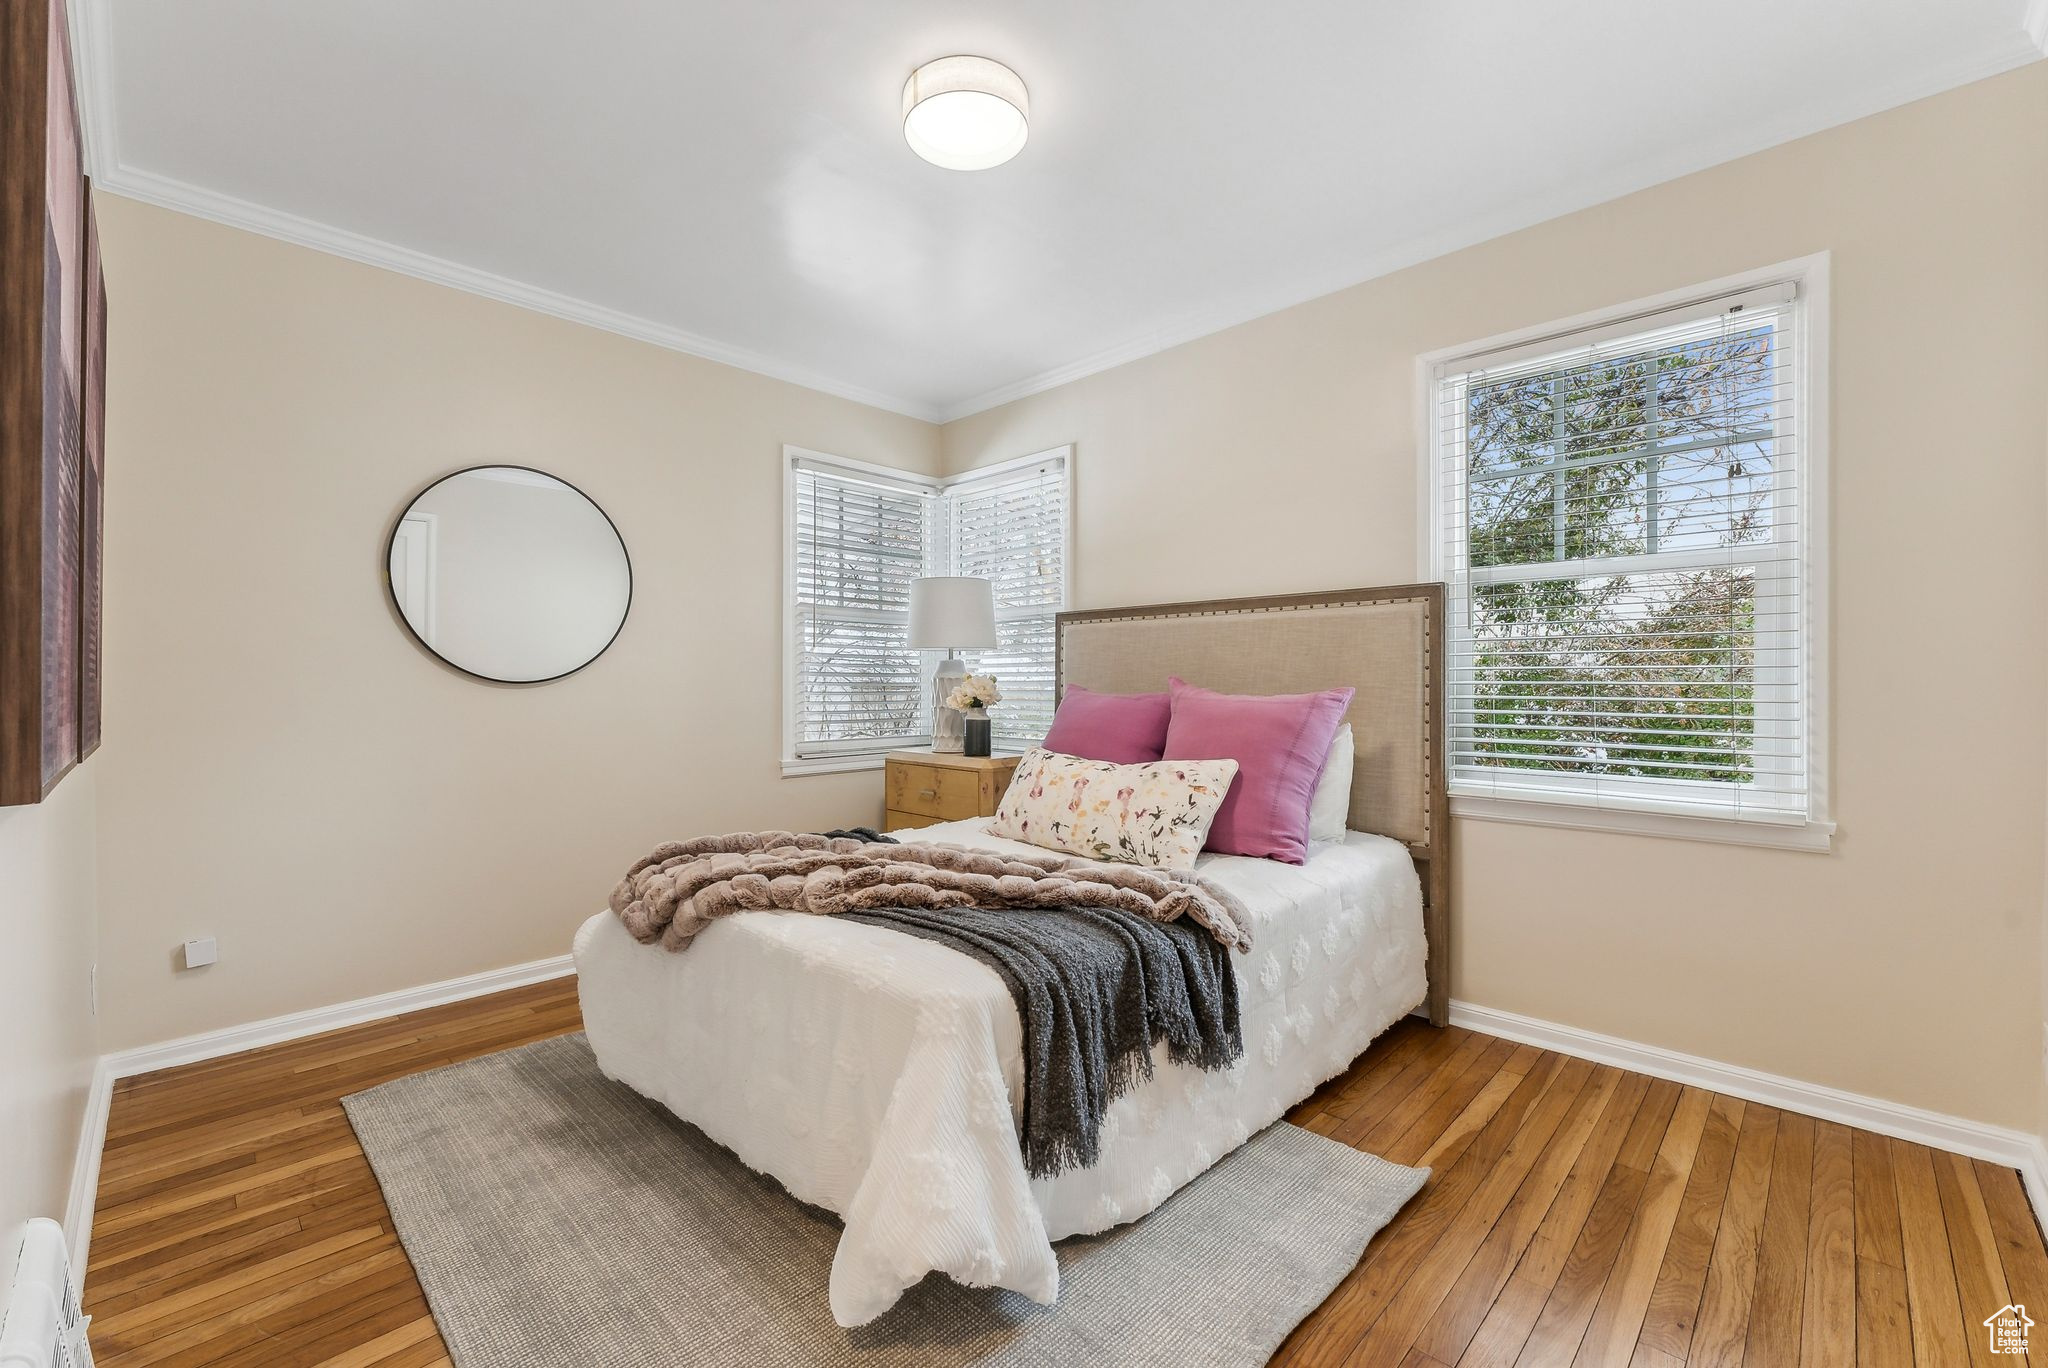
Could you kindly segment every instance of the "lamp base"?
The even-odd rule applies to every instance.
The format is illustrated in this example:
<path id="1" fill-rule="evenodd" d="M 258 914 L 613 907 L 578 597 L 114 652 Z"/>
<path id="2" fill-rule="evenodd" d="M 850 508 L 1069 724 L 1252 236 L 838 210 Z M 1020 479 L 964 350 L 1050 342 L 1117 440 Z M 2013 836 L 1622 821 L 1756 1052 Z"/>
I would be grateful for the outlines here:
<path id="1" fill-rule="evenodd" d="M 933 723 L 932 750 L 937 753 L 962 754 L 964 747 L 964 720 L 961 712 L 945 705 L 944 701 L 967 676 L 966 664 L 960 659 L 950 655 L 938 665 L 933 678 Z"/>

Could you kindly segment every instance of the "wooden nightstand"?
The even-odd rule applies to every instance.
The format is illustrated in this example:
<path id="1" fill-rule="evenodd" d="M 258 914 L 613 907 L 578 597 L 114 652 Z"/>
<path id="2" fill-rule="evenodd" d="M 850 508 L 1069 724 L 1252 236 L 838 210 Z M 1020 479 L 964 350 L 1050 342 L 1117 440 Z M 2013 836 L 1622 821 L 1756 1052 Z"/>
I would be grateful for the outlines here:
<path id="1" fill-rule="evenodd" d="M 939 822 L 993 815 L 1022 756 L 1014 755 L 978 757 L 922 751 L 895 751 L 886 755 L 886 830 L 928 826 Z"/>

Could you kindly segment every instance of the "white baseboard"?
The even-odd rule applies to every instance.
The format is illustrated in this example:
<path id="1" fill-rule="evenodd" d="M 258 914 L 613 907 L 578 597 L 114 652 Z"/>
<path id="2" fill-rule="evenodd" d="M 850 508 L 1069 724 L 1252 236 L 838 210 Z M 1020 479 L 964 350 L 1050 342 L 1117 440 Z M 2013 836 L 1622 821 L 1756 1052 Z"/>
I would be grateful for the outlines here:
<path id="1" fill-rule="evenodd" d="M 2025 1160 L 2016 1165 L 2021 1176 L 2029 1202 L 2037 1220 L 2044 1232 L 2044 1238 L 2048 1238 L 2048 1145 L 2039 1137 L 2032 1139 L 2029 1153 Z"/>
<path id="2" fill-rule="evenodd" d="M 1483 1033 L 2010 1166 L 2019 1171 L 2037 1222 L 2048 1231 L 2048 1146 L 2041 1137 L 1495 1009 L 1455 1000 L 1449 1005 L 1452 1024 Z M 74 1276 L 83 1283 L 113 1082 L 118 1079 L 218 1057 L 572 974 L 572 958 L 561 956 L 283 1016 L 103 1056 L 96 1067 L 81 1128 L 66 1219 Z"/>
<path id="3" fill-rule="evenodd" d="M 2048 1233 L 2048 1146 L 2034 1135 L 1627 1040 L 1453 999 L 1449 1015 L 1450 1023 L 1478 1032 L 1780 1108 L 2016 1168 L 2021 1176 L 2037 1223 Z"/>
<path id="4" fill-rule="evenodd" d="M 103 1061 L 117 1079 L 206 1060 L 556 978 L 573 972 L 572 957 L 565 955 L 299 1012 L 111 1054 Z"/>
<path id="5" fill-rule="evenodd" d="M 108 1122 L 113 1079 L 105 1056 L 96 1061 L 82 1118 L 63 1224 L 74 1290 L 82 1295 L 101 1163 Z"/>
<path id="6" fill-rule="evenodd" d="M 574 972 L 572 957 L 563 955 L 186 1037 L 102 1056 L 95 1068 L 80 1129 L 65 1220 L 73 1276 L 82 1291 L 91 1238 L 91 1226 L 115 1080 L 241 1052 L 561 977 Z"/>

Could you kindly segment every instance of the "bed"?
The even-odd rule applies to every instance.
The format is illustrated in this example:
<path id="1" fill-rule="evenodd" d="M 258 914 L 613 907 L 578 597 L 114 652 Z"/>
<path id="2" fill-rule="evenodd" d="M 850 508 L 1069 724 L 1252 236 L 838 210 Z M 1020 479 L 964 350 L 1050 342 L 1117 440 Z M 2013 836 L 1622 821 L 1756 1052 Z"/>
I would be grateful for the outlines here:
<path id="1" fill-rule="evenodd" d="M 993 971 L 945 946 L 837 918 L 751 912 L 719 919 L 680 955 L 637 943 L 608 910 L 585 922 L 574 942 L 585 1028 L 603 1071 L 686 1119 L 802 1200 L 839 1214 L 845 1225 L 830 1278 L 831 1311 L 843 1326 L 869 1322 L 932 1270 L 1050 1303 L 1058 1291 L 1053 1241 L 1138 1219 L 1346 1066 L 1388 1025 L 1420 1007 L 1440 1024 L 1448 1005 L 1448 836 L 1442 774 L 1441 587 L 1433 585 L 1060 614 L 1057 679 L 1112 693 L 1159 689 L 1175 673 L 1227 692 L 1285 693 L 1353 684 L 1354 773 L 1349 836 L 1316 846 L 1304 865 L 1204 854 L 1198 870 L 1238 896 L 1252 915 L 1255 948 L 1233 959 L 1239 977 L 1245 1054 L 1229 1071 L 1204 1072 L 1157 1059 L 1155 1076 L 1111 1104 L 1098 1164 L 1033 1181 L 1016 1143 L 1023 1060 L 1016 1005 Z M 916 837 L 1008 852 L 1032 849 L 992 836 L 978 819 L 922 829 Z"/>

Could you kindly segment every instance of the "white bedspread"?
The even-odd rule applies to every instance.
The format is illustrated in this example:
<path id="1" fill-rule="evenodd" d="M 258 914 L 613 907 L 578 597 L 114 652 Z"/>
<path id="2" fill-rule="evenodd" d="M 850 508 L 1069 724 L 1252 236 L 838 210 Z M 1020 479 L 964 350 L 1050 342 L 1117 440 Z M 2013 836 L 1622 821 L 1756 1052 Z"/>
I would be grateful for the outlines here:
<path id="1" fill-rule="evenodd" d="M 608 910 L 584 923 L 574 942 L 585 1028 L 603 1071 L 688 1120 L 804 1201 L 839 1213 L 845 1225 L 830 1277 L 831 1311 L 845 1327 L 870 1322 L 933 1269 L 975 1286 L 1005 1286 L 1044 1304 L 1058 1295 L 1058 1265 L 1050 1242 L 1138 1219 L 1346 1066 L 1384 1029 L 1424 999 L 1426 962 L 1419 882 L 1405 848 L 1389 839 L 1352 833 L 1344 843 L 1316 846 L 1303 867 L 1233 856 L 1203 856 L 1198 868 L 1239 896 L 1253 916 L 1254 950 L 1237 956 L 1245 1055 L 1232 1070 L 1215 1074 L 1156 1059 L 1156 1077 L 1111 1105 L 1098 1165 L 1034 1182 L 1023 1169 L 1016 1130 L 1022 1075 L 1021 1028 L 1012 998 L 990 968 L 948 948 L 875 926 L 792 913 L 746 913 L 716 921 L 682 954 L 636 943 Z M 979 819 L 924 828 L 918 838 L 1002 850 L 1032 849 L 988 835 Z"/>

